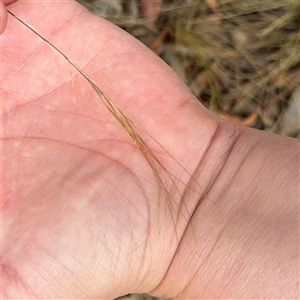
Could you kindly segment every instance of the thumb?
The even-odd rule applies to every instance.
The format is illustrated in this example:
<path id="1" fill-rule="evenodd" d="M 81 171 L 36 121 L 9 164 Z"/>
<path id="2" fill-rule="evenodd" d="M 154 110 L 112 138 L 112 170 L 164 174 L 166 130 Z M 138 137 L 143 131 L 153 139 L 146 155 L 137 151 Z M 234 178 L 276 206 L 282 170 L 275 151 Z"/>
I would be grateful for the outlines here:
<path id="1" fill-rule="evenodd" d="M 7 13 L 4 3 L 0 0 L 0 33 L 1 35 L 4 31 L 6 27 L 7 21 Z"/>

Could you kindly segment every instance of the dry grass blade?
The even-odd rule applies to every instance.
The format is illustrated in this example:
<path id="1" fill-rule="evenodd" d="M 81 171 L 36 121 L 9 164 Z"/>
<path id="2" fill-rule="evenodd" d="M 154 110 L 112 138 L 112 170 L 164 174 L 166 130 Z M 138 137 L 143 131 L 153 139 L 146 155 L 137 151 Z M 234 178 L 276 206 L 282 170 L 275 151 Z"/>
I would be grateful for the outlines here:
<path id="1" fill-rule="evenodd" d="M 173 214 L 172 204 L 173 204 L 171 197 L 161 178 L 159 170 L 160 168 L 168 176 L 177 191 L 178 189 L 174 179 L 181 181 L 174 176 L 164 167 L 144 141 L 141 137 L 132 127 L 137 125 L 124 115 L 122 111 L 118 108 L 112 99 L 102 91 L 96 83 L 77 65 L 73 62 L 60 50 L 34 29 L 28 24 L 11 12 L 9 11 L 7 12 L 37 35 L 51 47 L 54 49 L 66 59 L 70 65 L 74 67 L 88 82 L 93 89 L 106 107 L 115 118 L 121 125 L 137 146 L 141 152 L 152 171 L 154 175 L 158 185 L 159 189 L 162 193 L 164 198 L 166 201 L 174 227 L 176 238 L 178 243 L 179 241 L 176 230 L 176 218 Z M 137 299 L 138 296 L 141 299 L 154 299 L 150 296 L 146 295 L 127 295 L 128 299 Z M 167 152 L 160 143 L 157 142 L 159 146 L 160 146 Z M 187 172 L 182 165 L 178 162 L 177 163 Z M 172 159 L 176 160 L 169 154 Z M 143 131 L 145 132 L 142 128 L 138 127 Z M 149 135 L 152 139 L 156 140 L 155 139 Z M 161 297 L 156 299 L 162 299 Z M 193 177 L 191 176 L 191 177 L 193 181 Z"/>
<path id="2" fill-rule="evenodd" d="M 159 172 L 161 171 L 165 173 L 172 183 L 176 191 L 180 194 L 177 184 L 179 182 L 184 184 L 181 180 L 168 171 L 154 154 L 139 134 L 134 130 L 133 126 L 137 127 L 147 134 L 151 138 L 169 155 L 171 159 L 175 161 L 184 171 L 190 175 L 191 181 L 195 182 L 199 186 L 195 179 L 188 172 L 163 146 L 150 135 L 127 117 L 123 113 L 109 96 L 103 92 L 97 84 L 77 65 L 68 58 L 65 54 L 28 24 L 11 12 L 7 12 L 37 35 L 51 47 L 64 57 L 68 62 L 72 66 L 83 76 L 94 90 L 103 103 L 110 112 L 121 125 L 134 142 L 141 152 L 152 171 L 156 179 L 159 189 L 167 203 L 175 230 L 176 226 L 177 220 L 171 211 L 174 211 L 174 201 L 172 201 L 171 196 L 164 183 Z M 193 188 L 192 191 L 198 193 Z M 177 239 L 178 239 L 176 231 L 175 232 Z"/>

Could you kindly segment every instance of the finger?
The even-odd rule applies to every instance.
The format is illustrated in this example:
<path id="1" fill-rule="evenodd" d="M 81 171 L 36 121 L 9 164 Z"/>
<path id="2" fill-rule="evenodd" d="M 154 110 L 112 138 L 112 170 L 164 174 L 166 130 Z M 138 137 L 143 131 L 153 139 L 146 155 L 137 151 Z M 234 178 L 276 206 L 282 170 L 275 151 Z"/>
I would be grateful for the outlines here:
<path id="1" fill-rule="evenodd" d="M 4 4 L 1 0 L 0 7 L 0 34 L 2 34 L 6 27 L 7 21 L 7 12 Z"/>

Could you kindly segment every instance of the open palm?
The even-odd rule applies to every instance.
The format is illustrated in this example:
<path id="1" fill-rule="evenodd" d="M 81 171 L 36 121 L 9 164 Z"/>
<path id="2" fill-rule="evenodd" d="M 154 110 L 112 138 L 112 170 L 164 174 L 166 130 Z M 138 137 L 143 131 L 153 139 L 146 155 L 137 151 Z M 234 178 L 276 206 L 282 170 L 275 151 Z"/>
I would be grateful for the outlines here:
<path id="1" fill-rule="evenodd" d="M 176 250 L 177 245 L 196 203 L 184 203 L 186 213 L 178 217 L 184 189 L 209 143 L 217 123 L 196 101 L 185 86 L 160 59 L 124 32 L 106 21 L 92 15 L 76 3 L 59 1 L 42 3 L 30 2 L 14 3 L 7 8 L 27 22 L 60 49 L 79 66 L 109 95 L 128 118 L 138 125 L 137 130 L 164 166 L 177 178 L 173 182 L 160 167 L 161 177 L 171 198 L 166 199 L 151 169 L 138 148 L 107 109 L 85 79 L 67 63 L 65 59 L 22 24 L 10 17 L 8 26 L 2 38 L 1 78 L 3 181 L 2 202 L 2 290 L 5 298 L 112 298 L 130 292 L 147 292 L 156 287 L 164 275 Z"/>

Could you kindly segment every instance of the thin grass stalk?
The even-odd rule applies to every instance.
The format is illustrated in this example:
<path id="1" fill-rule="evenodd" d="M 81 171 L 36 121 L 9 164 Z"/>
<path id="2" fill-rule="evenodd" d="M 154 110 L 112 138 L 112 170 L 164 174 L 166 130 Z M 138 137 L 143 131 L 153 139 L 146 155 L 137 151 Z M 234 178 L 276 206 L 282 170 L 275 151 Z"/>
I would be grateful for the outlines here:
<path id="1" fill-rule="evenodd" d="M 175 181 L 185 184 L 183 182 L 165 168 L 163 165 L 154 154 L 142 138 L 133 128 L 136 124 L 123 114 L 123 113 L 109 96 L 103 92 L 99 86 L 76 64 L 70 59 L 60 50 L 28 24 L 10 11 L 7 12 L 28 28 L 38 36 L 51 47 L 64 57 L 68 62 L 72 66 L 84 77 L 96 93 L 102 102 L 109 111 L 121 125 L 137 146 L 151 169 L 158 184 L 159 189 L 162 193 L 167 202 L 168 209 L 169 209 L 174 227 L 175 229 L 178 219 L 178 214 L 176 219 L 172 212 L 175 209 L 172 209 L 174 201 L 172 201 L 172 197 L 164 184 L 159 171 L 159 167 L 164 172 L 171 181 L 178 193 L 181 195 Z M 192 181 L 196 182 L 199 187 L 199 185 L 190 173 L 157 141 L 153 137 L 146 133 L 149 136 L 179 165 L 185 172 L 190 175 Z M 178 241 L 177 232 L 175 231 L 177 239 Z M 140 126 L 139 128 L 145 132 Z M 191 189 L 195 192 L 197 190 Z"/>

